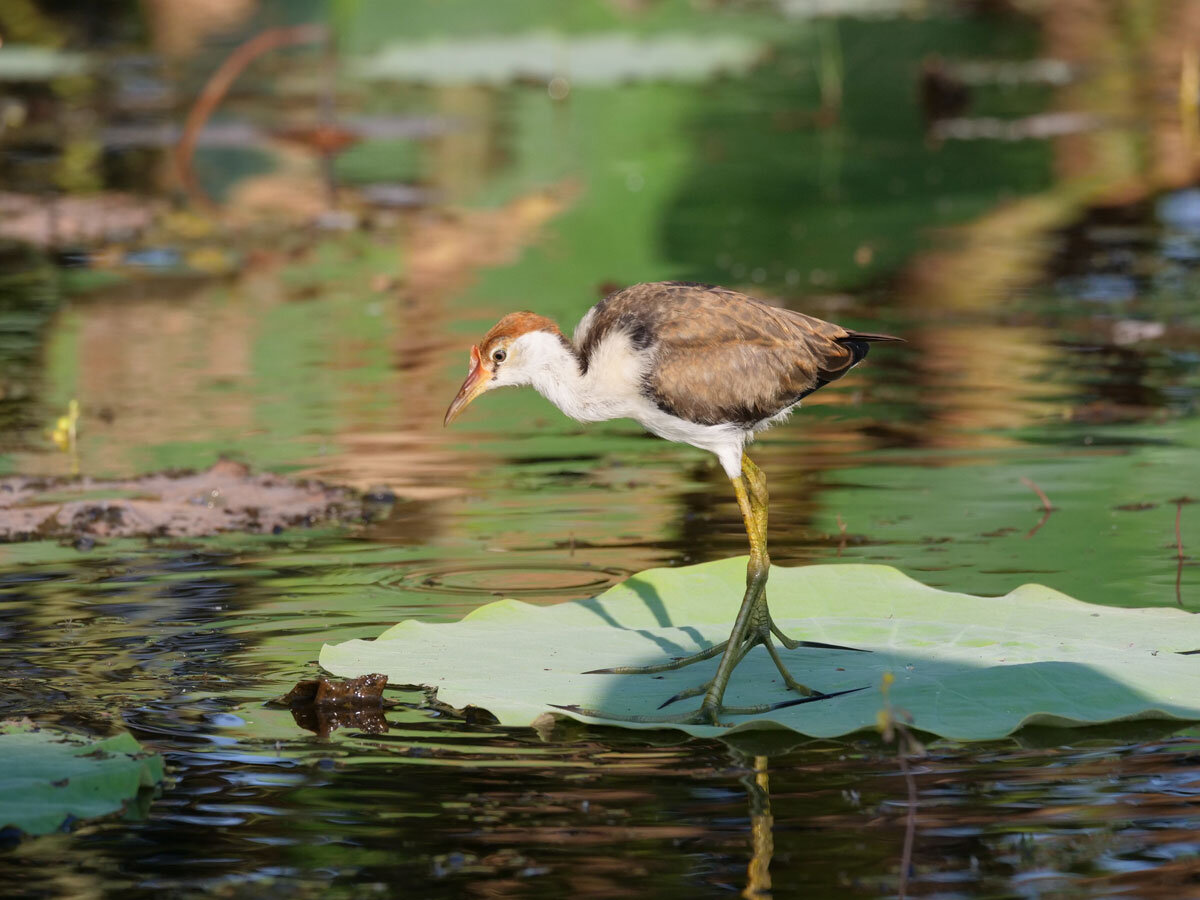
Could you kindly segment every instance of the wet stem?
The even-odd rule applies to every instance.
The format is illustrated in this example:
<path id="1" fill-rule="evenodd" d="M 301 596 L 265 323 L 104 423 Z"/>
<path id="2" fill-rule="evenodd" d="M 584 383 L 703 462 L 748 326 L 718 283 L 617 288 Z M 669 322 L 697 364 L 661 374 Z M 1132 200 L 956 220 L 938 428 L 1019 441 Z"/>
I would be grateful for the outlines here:
<path id="1" fill-rule="evenodd" d="M 1181 525 L 1182 511 L 1184 504 L 1195 502 L 1193 498 L 1186 496 L 1181 496 L 1173 500 L 1176 506 L 1175 529 L 1175 539 L 1177 555 L 1177 565 L 1175 587 L 1175 593 L 1177 605 L 1183 608 L 1182 593 L 1182 576 L 1185 558 L 1182 539 Z"/>
<path id="2" fill-rule="evenodd" d="M 908 879 L 912 866 L 912 857 L 915 838 L 916 814 L 918 798 L 916 783 L 908 763 L 908 755 L 915 749 L 924 749 L 913 739 L 906 726 L 901 723 L 897 723 L 899 759 L 900 767 L 905 780 L 908 798 L 904 841 L 900 866 L 900 877 L 897 896 L 902 900 L 906 897 Z"/>
<path id="3" fill-rule="evenodd" d="M 884 706 L 877 715 L 877 727 L 886 743 L 896 742 L 900 768 L 907 788 L 907 810 L 905 824 L 905 835 L 900 864 L 900 875 L 897 895 L 902 900 L 907 896 L 908 879 L 912 868 L 912 859 L 915 837 L 918 796 L 916 783 L 909 765 L 908 756 L 924 756 L 925 748 L 913 735 L 909 727 L 912 722 L 912 715 L 907 710 L 893 707 L 890 702 L 890 689 L 895 677 L 889 672 L 885 674 L 881 687 L 884 698 Z"/>

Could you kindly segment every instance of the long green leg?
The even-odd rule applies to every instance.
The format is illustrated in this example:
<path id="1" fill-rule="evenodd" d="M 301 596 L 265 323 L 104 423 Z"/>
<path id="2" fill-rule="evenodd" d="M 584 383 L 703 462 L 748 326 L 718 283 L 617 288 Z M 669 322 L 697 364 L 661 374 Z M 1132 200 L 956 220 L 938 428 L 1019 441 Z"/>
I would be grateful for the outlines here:
<path id="1" fill-rule="evenodd" d="M 765 552 L 767 538 L 768 496 L 766 486 L 766 476 L 747 455 L 743 454 L 742 463 L 744 475 L 747 479 L 751 504 L 756 523 L 760 525 L 761 531 L 760 538 Z M 788 650 L 802 646 L 801 642 L 792 639 L 782 632 L 770 617 L 765 589 L 758 599 L 770 630 Z"/>
<path id="2" fill-rule="evenodd" d="M 749 537 L 751 551 L 747 571 L 747 590 L 725 653 L 714 677 L 708 684 L 701 707 L 697 712 L 702 721 L 710 719 L 712 724 L 718 724 L 717 715 L 721 710 L 723 695 L 733 671 L 753 646 L 764 644 L 789 688 L 806 697 L 822 696 L 819 693 L 796 681 L 786 669 L 771 643 L 771 623 L 765 593 L 770 563 L 767 547 L 767 499 L 765 475 L 743 454 L 743 476 L 732 481 Z"/>
<path id="3" fill-rule="evenodd" d="M 706 683 L 680 692 L 665 702 L 664 707 L 677 701 L 703 695 L 701 706 L 695 712 L 672 716 L 611 716 L 602 712 L 574 707 L 560 707 L 596 717 L 622 721 L 720 725 L 719 714 L 738 715 L 757 714 L 853 692 L 859 688 L 827 694 L 813 690 L 795 680 L 787 670 L 771 640 L 773 633 L 788 650 L 803 646 L 836 646 L 793 640 L 784 635 L 771 619 L 765 592 L 770 563 L 767 547 L 767 517 L 768 499 L 765 474 L 744 454 L 742 475 L 731 480 L 750 543 L 750 557 L 747 569 L 746 590 L 729 639 L 690 656 L 651 666 L 602 669 L 592 672 L 612 674 L 652 674 L 677 669 L 722 654 L 715 676 Z M 788 688 L 800 694 L 801 698 L 747 707 L 728 707 L 723 704 L 723 696 L 734 669 L 754 647 L 763 644 Z"/>
<path id="4" fill-rule="evenodd" d="M 768 496 L 766 486 L 766 476 L 747 455 L 743 454 L 742 464 L 751 503 L 755 517 L 761 528 L 761 538 L 765 553 L 767 529 Z M 770 633 L 774 635 L 785 649 L 813 648 L 847 650 L 859 652 L 857 648 L 819 642 L 792 639 L 781 630 L 771 617 L 768 606 L 765 588 L 759 598 L 758 602 L 762 609 L 760 616 L 765 619 Z M 764 637 L 763 643 L 767 646 L 777 667 L 790 687 L 798 689 L 780 661 L 769 641 Z"/>
<path id="5" fill-rule="evenodd" d="M 769 560 L 766 556 L 766 509 L 765 502 L 756 510 L 752 504 L 745 476 L 731 479 L 751 542 L 751 558 L 747 573 L 747 588 L 739 615 L 739 623 L 743 613 L 749 612 L 748 603 L 752 606 L 754 597 L 762 591 L 769 569 Z M 735 622 L 734 630 L 729 639 L 692 655 L 676 659 L 666 663 L 644 666 L 623 666 L 592 670 L 582 674 L 654 674 L 679 669 L 695 663 L 709 659 L 738 646 L 743 641 L 735 640 L 739 630 L 739 624 Z M 759 479 L 760 489 L 765 492 L 765 478 L 757 467 L 752 468 Z M 756 547 L 761 547 L 760 557 L 765 561 L 756 568 L 755 559 Z M 734 667 L 751 647 L 746 647 L 732 664 Z M 743 468 L 749 462 L 749 458 L 743 455 Z"/>

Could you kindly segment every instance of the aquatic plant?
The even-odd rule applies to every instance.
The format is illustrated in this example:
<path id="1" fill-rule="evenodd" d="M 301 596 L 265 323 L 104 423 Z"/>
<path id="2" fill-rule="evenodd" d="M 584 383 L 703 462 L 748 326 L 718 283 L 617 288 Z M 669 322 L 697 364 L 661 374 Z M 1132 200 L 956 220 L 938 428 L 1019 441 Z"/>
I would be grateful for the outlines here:
<path id="1" fill-rule="evenodd" d="M 66 414 L 58 418 L 54 427 L 49 433 L 50 438 L 58 449 L 69 454 L 71 461 L 71 475 L 79 475 L 78 436 L 78 423 L 80 416 L 80 406 L 77 399 L 73 398 L 69 401 Z"/>

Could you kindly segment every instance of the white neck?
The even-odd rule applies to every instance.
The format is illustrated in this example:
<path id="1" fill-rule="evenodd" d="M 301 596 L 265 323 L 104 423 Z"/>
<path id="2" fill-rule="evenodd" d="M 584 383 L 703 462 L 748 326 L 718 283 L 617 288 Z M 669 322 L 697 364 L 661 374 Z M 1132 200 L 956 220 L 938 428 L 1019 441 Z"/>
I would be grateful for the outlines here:
<path id="1" fill-rule="evenodd" d="M 641 381 L 642 362 L 633 356 L 627 341 L 623 341 L 625 353 L 616 348 L 603 346 L 593 354 L 588 373 L 582 374 L 578 356 L 564 344 L 558 336 L 544 331 L 535 331 L 523 335 L 514 342 L 514 349 L 519 349 L 520 369 L 511 373 L 514 384 L 529 384 L 564 413 L 577 421 L 590 422 L 634 415 L 634 408 L 631 404 L 641 400 L 637 388 Z"/>
<path id="2" fill-rule="evenodd" d="M 689 422 L 661 410 L 641 391 L 647 369 L 653 362 L 652 353 L 635 351 L 628 336 L 619 332 L 606 336 L 592 347 L 587 374 L 582 374 L 578 355 L 565 345 L 559 336 L 545 331 L 528 332 L 515 340 L 509 348 L 508 361 L 498 369 L 493 385 L 531 385 L 566 415 L 578 421 L 591 422 L 627 417 L 636 420 L 653 433 L 668 440 L 682 442 L 715 453 L 730 478 L 737 478 L 742 472 L 742 451 L 748 436 L 747 429 L 737 425 L 706 425 Z"/>

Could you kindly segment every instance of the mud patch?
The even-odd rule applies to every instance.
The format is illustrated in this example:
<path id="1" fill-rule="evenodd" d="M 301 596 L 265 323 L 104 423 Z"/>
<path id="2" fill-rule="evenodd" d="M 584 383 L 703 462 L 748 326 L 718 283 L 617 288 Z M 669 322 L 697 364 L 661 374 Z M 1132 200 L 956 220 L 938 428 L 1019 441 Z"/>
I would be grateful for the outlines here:
<path id="1" fill-rule="evenodd" d="M 133 238 L 147 229 L 162 210 L 163 203 L 117 192 L 107 192 L 84 196 L 65 196 L 48 198 L 32 194 L 0 192 L 0 236 L 40 247 L 70 246 L 105 241 L 118 241 Z"/>
<path id="2" fill-rule="evenodd" d="M 231 531 L 274 532 L 332 521 L 360 521 L 363 515 L 363 499 L 353 491 L 313 481 L 298 481 L 271 474 L 252 474 L 246 465 L 224 459 L 207 470 L 196 473 L 159 473 L 128 480 L 50 479 L 22 476 L 0 479 L 0 542 L 42 539 L 71 539 L 84 548 L 97 538 L 141 536 L 198 537 Z"/>

